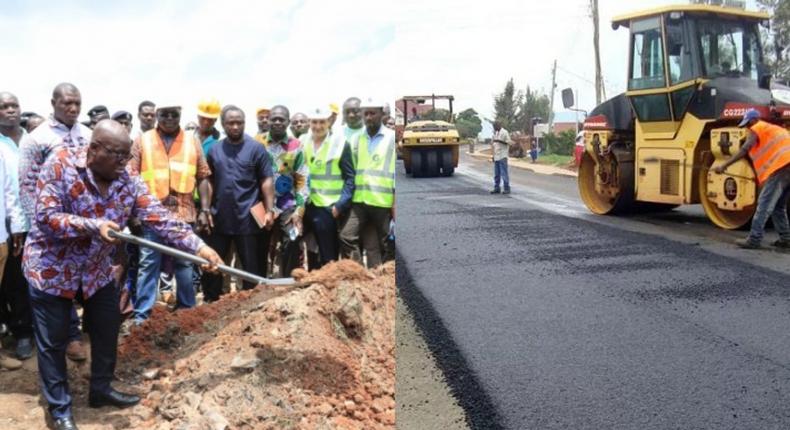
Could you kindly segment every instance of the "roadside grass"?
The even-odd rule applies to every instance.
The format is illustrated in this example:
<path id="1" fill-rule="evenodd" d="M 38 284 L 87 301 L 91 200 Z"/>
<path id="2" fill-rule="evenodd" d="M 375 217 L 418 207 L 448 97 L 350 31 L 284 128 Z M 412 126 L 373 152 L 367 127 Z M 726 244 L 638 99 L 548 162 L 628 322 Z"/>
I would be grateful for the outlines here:
<path id="1" fill-rule="evenodd" d="M 572 163 L 574 157 L 569 155 L 549 154 L 539 154 L 537 159 L 537 163 L 556 166 L 565 167 Z"/>

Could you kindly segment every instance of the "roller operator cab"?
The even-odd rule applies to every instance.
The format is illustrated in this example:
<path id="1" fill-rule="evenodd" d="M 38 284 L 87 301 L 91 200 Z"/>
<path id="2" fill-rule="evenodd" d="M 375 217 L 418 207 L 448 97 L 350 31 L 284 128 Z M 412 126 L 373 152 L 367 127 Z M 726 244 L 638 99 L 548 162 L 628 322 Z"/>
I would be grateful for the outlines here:
<path id="1" fill-rule="evenodd" d="M 757 108 L 765 120 L 784 125 L 790 118 L 790 106 L 772 98 L 769 74 L 763 63 L 759 26 L 768 22 L 768 14 L 734 8 L 696 4 L 666 7 L 615 17 L 612 28 L 625 27 L 630 28 L 630 42 L 627 91 L 599 105 L 591 112 L 584 125 L 584 150 L 579 168 L 579 191 L 586 206 L 597 215 L 672 208 L 685 204 L 702 204 L 706 214 L 718 227 L 734 229 L 747 225 L 754 213 L 758 191 L 755 172 L 749 160 L 742 160 L 729 167 L 724 174 L 714 174 L 711 169 L 736 153 L 746 137 L 746 130 L 736 127 L 747 108 Z"/>

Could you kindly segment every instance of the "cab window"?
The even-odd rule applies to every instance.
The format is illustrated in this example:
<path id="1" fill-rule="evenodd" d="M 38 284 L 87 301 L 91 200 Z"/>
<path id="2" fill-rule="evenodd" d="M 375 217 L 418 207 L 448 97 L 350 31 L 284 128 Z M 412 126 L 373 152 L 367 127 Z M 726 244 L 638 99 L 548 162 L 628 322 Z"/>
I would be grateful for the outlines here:
<path id="1" fill-rule="evenodd" d="M 698 19 L 697 25 L 700 47 L 703 59 L 702 64 L 704 69 L 703 73 L 706 77 L 711 78 L 726 76 L 731 77 L 746 77 L 757 80 L 758 76 L 757 67 L 761 60 L 759 41 L 756 25 L 727 20 Z"/>
<path id="2" fill-rule="evenodd" d="M 671 85 L 691 80 L 694 78 L 692 56 L 685 29 L 684 21 L 675 19 L 668 19 L 666 27 L 667 41 L 667 48 L 669 71 L 670 81 Z"/>
<path id="3" fill-rule="evenodd" d="M 665 87 L 664 55 L 660 16 L 648 19 L 633 21 L 631 25 L 632 31 L 631 42 L 632 62 L 628 90 L 634 90 L 647 89 Z"/>

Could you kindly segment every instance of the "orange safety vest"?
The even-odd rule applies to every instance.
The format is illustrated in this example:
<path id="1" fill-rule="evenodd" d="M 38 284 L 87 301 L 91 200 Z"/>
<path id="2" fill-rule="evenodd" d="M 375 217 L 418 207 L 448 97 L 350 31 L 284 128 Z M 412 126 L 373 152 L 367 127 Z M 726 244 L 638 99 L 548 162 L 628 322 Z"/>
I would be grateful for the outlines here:
<path id="1" fill-rule="evenodd" d="M 196 150 L 194 133 L 185 133 L 181 130 L 170 148 L 169 152 L 165 150 L 165 146 L 157 130 L 153 129 L 146 132 L 141 136 L 141 169 L 140 174 L 141 178 L 148 186 L 151 193 L 161 200 L 168 196 L 172 190 L 178 193 L 185 194 L 191 193 L 195 190 L 198 155 Z"/>
<path id="2" fill-rule="evenodd" d="M 757 174 L 758 182 L 762 184 L 776 171 L 789 164 L 790 164 L 790 135 L 785 128 L 763 121 L 759 121 L 749 128 L 757 135 L 758 142 L 749 149 L 749 155 L 752 161 Z"/>

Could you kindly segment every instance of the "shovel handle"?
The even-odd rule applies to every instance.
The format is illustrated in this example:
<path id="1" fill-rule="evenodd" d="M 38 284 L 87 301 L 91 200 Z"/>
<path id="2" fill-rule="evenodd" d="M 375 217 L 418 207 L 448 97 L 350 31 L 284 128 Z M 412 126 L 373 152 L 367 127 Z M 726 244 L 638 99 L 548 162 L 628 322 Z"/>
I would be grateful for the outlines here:
<path id="1" fill-rule="evenodd" d="M 131 235 L 113 230 L 109 230 L 108 235 L 121 241 L 139 246 L 150 248 L 164 254 L 180 259 L 186 260 L 193 263 L 201 265 L 209 265 L 208 260 L 177 249 Z M 222 264 L 216 266 L 220 272 L 243 280 L 261 285 L 292 285 L 297 284 L 293 278 L 266 278 L 232 267 Z"/>

